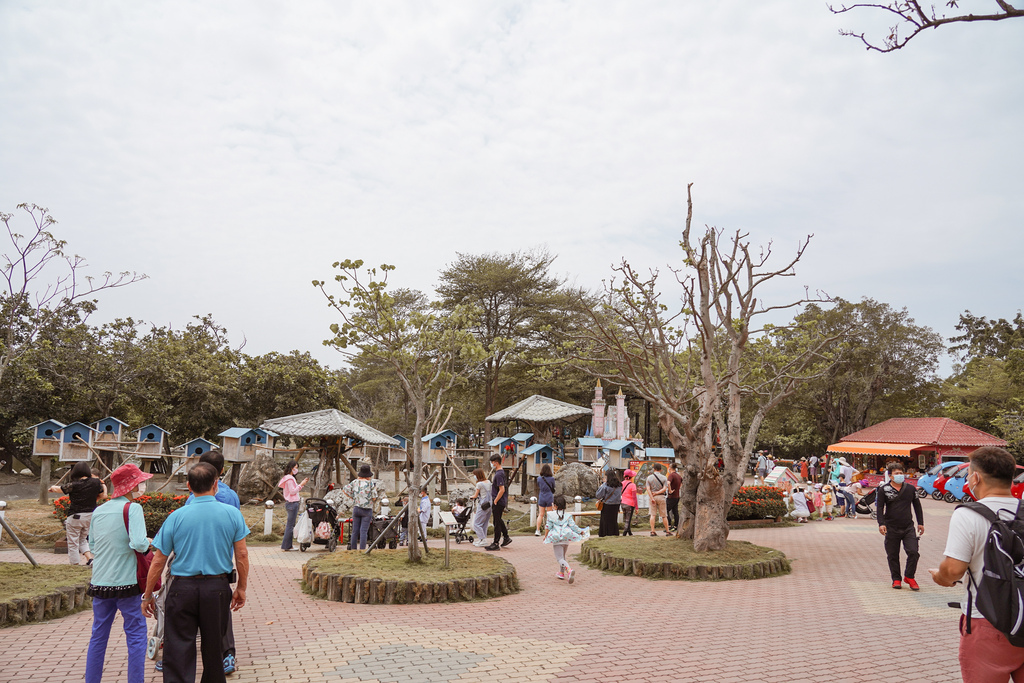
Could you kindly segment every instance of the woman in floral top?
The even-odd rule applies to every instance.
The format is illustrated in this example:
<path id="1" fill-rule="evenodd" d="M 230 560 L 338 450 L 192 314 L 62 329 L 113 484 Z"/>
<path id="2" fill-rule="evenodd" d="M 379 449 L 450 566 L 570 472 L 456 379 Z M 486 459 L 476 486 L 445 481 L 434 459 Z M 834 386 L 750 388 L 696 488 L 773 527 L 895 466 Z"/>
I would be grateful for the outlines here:
<path id="1" fill-rule="evenodd" d="M 369 465 L 362 465 L 359 470 L 357 479 L 349 483 L 342 489 L 342 493 L 353 502 L 353 523 L 349 545 L 349 549 L 355 549 L 355 543 L 357 538 L 359 543 L 359 549 L 365 549 L 367 542 L 368 530 L 373 517 L 373 507 L 379 495 L 376 484 L 372 480 L 372 471 Z"/>

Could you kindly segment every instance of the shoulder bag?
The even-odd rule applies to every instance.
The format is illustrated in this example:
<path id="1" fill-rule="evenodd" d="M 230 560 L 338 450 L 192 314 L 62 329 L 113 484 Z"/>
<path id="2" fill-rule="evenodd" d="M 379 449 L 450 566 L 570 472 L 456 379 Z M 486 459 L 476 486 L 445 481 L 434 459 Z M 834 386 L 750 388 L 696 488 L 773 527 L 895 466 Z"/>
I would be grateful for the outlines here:
<path id="1" fill-rule="evenodd" d="M 140 592 L 144 594 L 146 590 L 149 570 L 153 559 L 153 555 L 152 548 L 143 553 L 134 550 L 137 568 L 136 574 L 137 582 Z M 129 514 L 129 509 L 132 502 L 128 501 L 123 508 L 123 516 L 125 527 L 130 539 Z M 158 577 L 154 590 L 158 590 L 161 586 L 161 582 Z"/>

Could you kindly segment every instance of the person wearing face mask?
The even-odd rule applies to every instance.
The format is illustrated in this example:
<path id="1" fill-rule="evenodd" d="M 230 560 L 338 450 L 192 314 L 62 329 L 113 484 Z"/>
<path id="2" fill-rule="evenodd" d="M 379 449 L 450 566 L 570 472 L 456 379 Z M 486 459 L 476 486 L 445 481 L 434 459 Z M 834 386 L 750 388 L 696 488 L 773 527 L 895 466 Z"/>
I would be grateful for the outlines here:
<path id="1" fill-rule="evenodd" d="M 293 551 L 293 534 L 300 503 L 300 491 L 308 482 L 308 477 L 297 483 L 295 477 L 298 472 L 298 464 L 294 459 L 286 464 L 283 478 L 278 482 L 278 487 L 283 489 L 287 517 L 281 549 L 285 551 Z"/>
<path id="2" fill-rule="evenodd" d="M 892 588 L 900 590 L 903 581 L 914 591 L 919 591 L 919 586 L 915 578 L 916 569 L 919 558 L 919 544 L 918 537 L 924 533 L 923 510 L 915 487 L 905 481 L 905 472 L 902 463 L 896 462 L 889 465 L 888 471 L 891 476 L 891 481 L 879 487 L 876 497 L 877 519 L 880 533 L 886 538 L 884 543 L 892 580 Z M 907 556 L 905 572 L 900 573 L 900 548 L 901 542 Z M 917 520 L 917 527 L 914 529 L 911 505 Z"/>

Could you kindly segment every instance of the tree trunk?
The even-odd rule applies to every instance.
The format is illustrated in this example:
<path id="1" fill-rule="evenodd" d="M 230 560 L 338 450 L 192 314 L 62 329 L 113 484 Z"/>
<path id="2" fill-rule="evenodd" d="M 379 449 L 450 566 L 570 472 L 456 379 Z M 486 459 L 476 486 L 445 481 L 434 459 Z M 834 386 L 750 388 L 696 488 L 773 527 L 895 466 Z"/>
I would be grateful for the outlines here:
<path id="1" fill-rule="evenodd" d="M 697 491 L 697 509 L 694 538 L 694 549 L 698 552 L 721 550 L 725 548 L 729 530 L 726 520 L 727 512 L 723 482 L 715 467 L 707 467 Z"/>
<path id="2" fill-rule="evenodd" d="M 323 498 L 327 491 L 327 488 L 330 483 L 333 469 L 334 449 L 333 444 L 324 439 L 321 442 L 319 450 L 319 464 L 312 489 L 313 497 L 319 498 Z"/>
<path id="3" fill-rule="evenodd" d="M 422 464 L 422 439 L 425 420 L 425 399 L 417 397 L 415 406 L 416 418 L 413 436 L 413 463 L 410 480 L 409 503 L 410 501 L 408 534 L 409 560 L 415 562 L 420 561 L 420 550 L 418 545 L 419 535 L 419 510 Z"/>

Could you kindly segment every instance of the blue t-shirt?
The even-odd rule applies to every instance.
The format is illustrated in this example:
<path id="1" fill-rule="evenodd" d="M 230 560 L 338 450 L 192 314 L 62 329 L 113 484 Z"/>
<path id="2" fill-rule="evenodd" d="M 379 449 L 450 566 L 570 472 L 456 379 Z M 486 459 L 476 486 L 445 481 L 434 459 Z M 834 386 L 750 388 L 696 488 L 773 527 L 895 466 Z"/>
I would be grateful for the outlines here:
<path id="1" fill-rule="evenodd" d="M 507 507 L 508 501 L 508 491 L 507 476 L 504 469 L 499 469 L 494 472 L 491 489 L 492 493 L 491 498 L 494 505 L 501 507 Z M 505 487 L 505 491 L 500 499 L 496 497 L 501 486 Z"/>
<path id="2" fill-rule="evenodd" d="M 218 484 L 218 489 L 215 495 L 215 499 L 222 503 L 230 505 L 240 510 L 240 500 L 238 495 L 225 482 L 221 481 Z M 190 494 L 184 505 L 190 505 L 195 499 L 194 494 Z"/>
<path id="3" fill-rule="evenodd" d="M 240 511 L 229 505 L 219 502 L 212 496 L 198 496 L 191 504 L 178 509 L 171 513 L 161 527 L 152 544 L 164 554 L 176 553 L 171 568 L 171 575 L 178 576 L 214 575 L 229 573 L 233 567 L 233 543 L 245 538 L 250 532 Z"/>
<path id="4" fill-rule="evenodd" d="M 553 500 L 556 484 L 554 477 L 539 476 L 537 480 L 538 490 L 538 505 L 542 507 L 551 507 L 553 504 Z"/>

